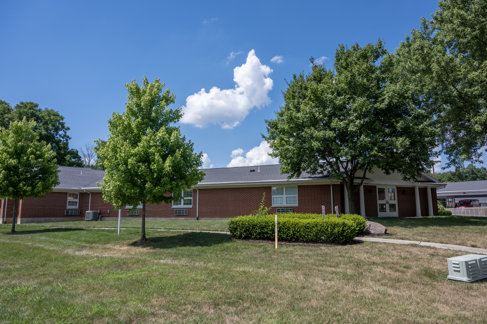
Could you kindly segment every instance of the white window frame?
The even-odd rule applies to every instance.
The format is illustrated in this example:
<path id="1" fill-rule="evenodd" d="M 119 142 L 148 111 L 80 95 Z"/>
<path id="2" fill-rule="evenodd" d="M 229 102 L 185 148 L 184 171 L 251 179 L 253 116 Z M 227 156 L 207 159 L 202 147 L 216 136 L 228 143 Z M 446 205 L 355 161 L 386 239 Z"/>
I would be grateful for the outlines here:
<path id="1" fill-rule="evenodd" d="M 172 203 L 172 208 L 192 208 L 193 204 L 193 189 L 189 189 L 187 190 L 182 190 L 182 194 L 183 198 L 179 201 L 180 205 L 174 205 L 174 200 Z M 184 195 L 184 191 L 190 191 L 191 193 L 191 205 L 184 205 L 184 199 L 185 199 Z M 189 199 L 189 197 L 186 197 L 186 199 Z M 174 197 L 174 194 L 173 195 Z"/>
<path id="2" fill-rule="evenodd" d="M 297 185 L 295 186 L 279 186 L 271 187 L 271 195 L 272 203 L 272 207 L 281 207 L 294 206 L 294 207 L 298 206 L 298 187 Z M 281 187 L 283 188 L 283 195 L 274 195 L 272 192 L 273 192 L 273 188 L 278 188 Z M 296 204 L 287 204 L 286 201 L 286 197 L 293 197 L 295 196 L 296 198 Z M 286 188 L 293 188 L 295 187 L 296 189 L 296 194 L 294 195 L 287 195 L 286 192 Z M 274 198 L 276 197 L 282 197 L 283 199 L 283 204 L 274 204 Z"/>
<path id="3" fill-rule="evenodd" d="M 67 199 L 66 208 L 69 209 L 78 209 L 79 207 L 79 192 L 67 192 Z M 70 199 L 69 196 L 71 194 L 75 194 L 77 195 L 77 199 Z M 69 202 L 72 201 L 76 201 L 76 206 L 69 206 Z"/>
<path id="4" fill-rule="evenodd" d="M 143 208 L 142 203 L 138 203 L 140 204 L 135 208 L 137 209 L 141 209 Z M 131 209 L 134 207 L 132 206 L 128 205 L 124 207 L 127 209 Z"/>

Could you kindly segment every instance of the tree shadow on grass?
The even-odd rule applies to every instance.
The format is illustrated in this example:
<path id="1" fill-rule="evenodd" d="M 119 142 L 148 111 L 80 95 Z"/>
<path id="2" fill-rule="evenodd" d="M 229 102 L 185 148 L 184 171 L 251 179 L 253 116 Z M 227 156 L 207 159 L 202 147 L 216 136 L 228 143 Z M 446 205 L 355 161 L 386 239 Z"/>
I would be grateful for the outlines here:
<path id="1" fill-rule="evenodd" d="M 47 229 L 31 230 L 20 230 L 13 233 L 9 232 L 0 232 L 0 235 L 20 235 L 37 234 L 52 233 L 63 232 L 80 231 L 85 229 L 79 228 L 50 228 L 52 229 L 45 228 Z"/>
<path id="2" fill-rule="evenodd" d="M 149 243 L 145 244 L 138 244 L 137 241 L 130 244 L 131 246 L 144 247 L 155 249 L 168 249 L 180 247 L 207 247 L 230 242 L 230 235 L 226 234 L 212 233 L 190 232 L 181 234 L 168 234 L 166 231 L 163 236 L 154 236 L 148 235 Z"/>
<path id="3" fill-rule="evenodd" d="M 454 216 L 443 216 L 445 217 L 427 216 L 429 217 L 415 218 L 366 218 L 370 221 L 379 223 L 387 227 L 392 226 L 409 228 L 426 227 L 439 227 L 462 226 L 466 226 L 485 227 L 487 230 L 487 217 L 476 217 Z"/>

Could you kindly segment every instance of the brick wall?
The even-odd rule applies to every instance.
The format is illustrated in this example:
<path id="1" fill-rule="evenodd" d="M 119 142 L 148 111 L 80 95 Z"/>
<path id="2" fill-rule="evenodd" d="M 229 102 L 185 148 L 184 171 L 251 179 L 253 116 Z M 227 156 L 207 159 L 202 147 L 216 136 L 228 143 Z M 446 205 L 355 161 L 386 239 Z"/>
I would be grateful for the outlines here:
<path id="1" fill-rule="evenodd" d="M 0 218 L 3 223 L 3 220 L 5 216 L 5 207 L 7 210 L 7 216 L 6 214 L 7 223 L 11 223 L 12 222 L 14 201 L 10 199 L 8 199 L 8 204 L 6 199 L 2 199 L 1 201 L 0 208 Z M 21 201 L 17 200 L 17 212 L 16 210 L 17 218 L 17 223 L 20 214 L 19 205 L 20 207 L 20 202 Z"/>
<path id="2" fill-rule="evenodd" d="M 432 188 L 431 190 L 432 200 L 434 215 L 438 215 L 438 210 L 437 199 L 437 195 L 436 188 Z"/>
<path id="3" fill-rule="evenodd" d="M 427 194 L 427 189 L 425 188 L 419 188 L 420 203 L 421 215 L 423 216 L 427 216 L 429 215 L 428 211 Z"/>
<path id="4" fill-rule="evenodd" d="M 376 186 L 365 186 L 364 184 L 364 193 L 365 207 L 365 211 L 366 217 L 378 217 L 377 193 L 377 191 Z"/>
<path id="5" fill-rule="evenodd" d="M 399 217 L 412 217 L 416 216 L 415 193 L 414 187 L 397 187 L 398 202 L 399 212 Z M 404 193 L 404 189 L 405 191 L 407 193 Z"/>

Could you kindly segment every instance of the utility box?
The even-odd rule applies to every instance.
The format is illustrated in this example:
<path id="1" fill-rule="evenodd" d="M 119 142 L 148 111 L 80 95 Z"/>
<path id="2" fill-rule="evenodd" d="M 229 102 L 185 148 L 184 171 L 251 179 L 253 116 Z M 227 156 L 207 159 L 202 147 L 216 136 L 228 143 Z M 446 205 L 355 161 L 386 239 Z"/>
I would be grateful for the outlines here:
<path id="1" fill-rule="evenodd" d="M 472 282 L 483 279 L 487 278 L 487 255 L 482 255 L 471 254 L 451 258 L 447 258 L 449 274 L 447 278 L 451 280 L 456 280 L 466 282 Z"/>
<path id="2" fill-rule="evenodd" d="M 85 221 L 97 221 L 98 217 L 98 212 L 96 211 L 86 211 L 85 216 Z"/>

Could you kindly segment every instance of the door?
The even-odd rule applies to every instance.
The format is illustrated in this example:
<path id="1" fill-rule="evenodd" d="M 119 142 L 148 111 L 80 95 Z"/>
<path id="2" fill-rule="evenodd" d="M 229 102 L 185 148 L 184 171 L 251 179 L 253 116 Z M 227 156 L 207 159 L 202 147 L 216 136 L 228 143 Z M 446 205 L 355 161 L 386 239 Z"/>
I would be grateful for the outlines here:
<path id="1" fill-rule="evenodd" d="M 386 186 L 377 186 L 378 202 L 378 217 L 398 217 L 397 191 L 396 187 Z"/>

